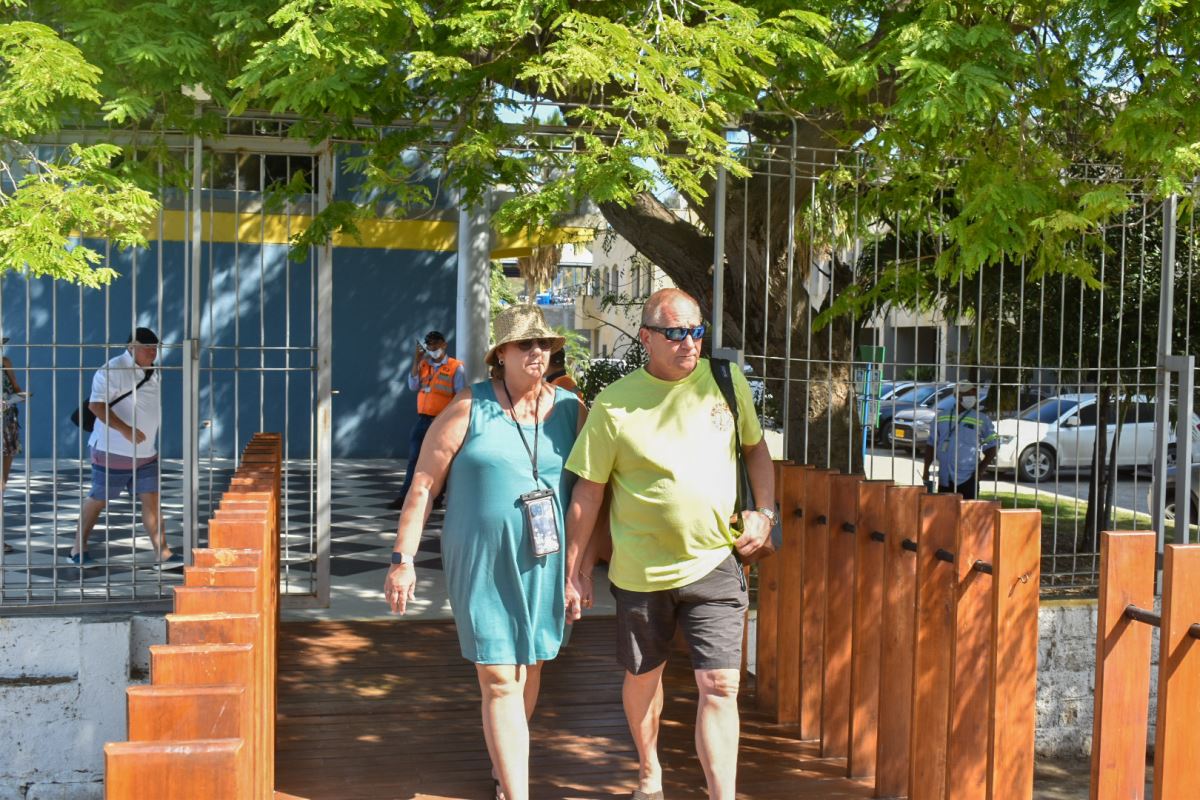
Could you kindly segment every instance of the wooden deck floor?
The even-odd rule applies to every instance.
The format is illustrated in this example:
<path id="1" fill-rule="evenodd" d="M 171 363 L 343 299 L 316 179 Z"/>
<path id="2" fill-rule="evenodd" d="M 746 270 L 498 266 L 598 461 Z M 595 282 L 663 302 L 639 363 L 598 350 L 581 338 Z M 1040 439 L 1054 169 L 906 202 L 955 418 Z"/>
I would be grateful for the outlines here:
<path id="1" fill-rule="evenodd" d="M 479 721 L 478 691 L 473 666 L 461 659 L 452 623 L 322 621 L 284 624 L 281 628 L 277 784 L 281 791 L 307 800 L 486 799 L 491 797 L 490 769 Z M 578 624 L 566 652 L 546 667 L 540 706 L 532 724 L 532 799 L 537 800 L 627 798 L 634 784 L 636 760 L 620 702 L 621 669 L 613 662 L 613 621 L 598 618 Z M 752 692 L 743 689 L 743 729 L 739 777 L 739 799 L 869 798 L 870 786 L 840 777 L 844 764 L 818 759 L 815 744 L 800 742 L 793 731 L 774 726 L 752 710 Z M 660 753 L 666 772 L 665 794 L 672 800 L 705 797 L 703 775 L 694 753 L 695 686 L 685 655 L 679 654 L 670 665 Z"/>

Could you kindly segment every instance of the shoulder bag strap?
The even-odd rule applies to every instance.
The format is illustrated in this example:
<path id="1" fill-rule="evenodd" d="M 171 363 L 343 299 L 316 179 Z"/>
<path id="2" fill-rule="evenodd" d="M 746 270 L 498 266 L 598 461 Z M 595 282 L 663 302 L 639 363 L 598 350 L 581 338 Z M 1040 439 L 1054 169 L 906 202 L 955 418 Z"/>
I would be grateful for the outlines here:
<path id="1" fill-rule="evenodd" d="M 107 404 L 111 407 L 122 401 L 134 393 L 136 390 L 141 388 L 146 382 L 150 380 L 154 373 L 154 368 L 152 367 L 147 370 L 145 375 L 134 388 L 122 394 Z"/>
<path id="2" fill-rule="evenodd" d="M 737 508 L 741 510 L 752 505 L 753 501 L 748 472 L 746 468 L 740 438 L 739 413 L 735 389 L 733 385 L 730 360 L 713 357 L 710 362 L 714 377 L 732 413 L 734 424 L 735 455 L 737 466 Z"/>

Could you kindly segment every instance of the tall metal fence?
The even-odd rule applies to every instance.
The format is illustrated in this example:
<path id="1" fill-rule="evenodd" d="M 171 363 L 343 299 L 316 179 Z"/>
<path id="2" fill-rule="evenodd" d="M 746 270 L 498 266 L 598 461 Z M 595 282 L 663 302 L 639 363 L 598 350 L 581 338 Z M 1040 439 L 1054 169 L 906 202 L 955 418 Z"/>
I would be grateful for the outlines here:
<path id="1" fill-rule="evenodd" d="M 932 269 L 944 243 L 939 229 L 947 216 L 879 212 L 852 187 L 865 166 L 854 152 L 742 145 L 748 178 L 719 177 L 713 224 L 719 266 L 714 279 L 714 321 L 720 321 L 713 346 L 740 350 L 750 375 L 761 383 L 760 408 L 780 452 L 795 460 L 915 485 L 925 481 L 924 452 L 936 417 L 963 413 L 958 401 L 962 381 L 976 382 L 997 436 L 996 456 L 979 481 L 980 496 L 1011 508 L 1029 507 L 1043 510 L 1043 587 L 1054 593 L 1090 592 L 1096 586 L 1099 530 L 1157 530 L 1165 541 L 1187 542 L 1189 535 L 1174 517 L 1190 514 L 1190 538 L 1196 541 L 1197 484 L 1177 491 L 1192 496 L 1190 507 L 1176 501 L 1177 486 L 1199 470 L 1174 469 L 1176 459 L 1200 459 L 1200 417 L 1195 413 L 1196 353 L 1200 342 L 1200 277 L 1196 269 L 1197 228 L 1193 205 L 1164 207 L 1129 183 L 1129 209 L 1062 257 L 1091 267 L 1092 282 L 1059 271 L 1035 278 L 1033 265 L 1019 260 L 953 278 Z M 1085 166 L 1074 178 L 1093 181 L 1112 172 Z M 1155 468 L 1167 477 L 1156 497 Z M 935 459 L 930 477 L 936 485 L 940 466 Z"/>
<path id="2" fill-rule="evenodd" d="M 69 420 L 72 412 L 89 403 L 95 374 L 124 350 L 135 327 L 150 327 L 161 339 L 155 409 L 161 420 L 154 470 L 165 543 L 190 564 L 190 550 L 207 542 L 206 524 L 236 467 L 240 451 L 256 430 L 282 433 L 284 448 L 281 590 L 295 603 L 310 604 L 328 596 L 328 532 L 327 471 L 324 493 L 318 490 L 322 463 L 328 469 L 328 435 L 318 429 L 322 265 L 316 248 L 301 260 L 288 257 L 288 242 L 299 221 L 317 213 L 320 155 L 296 143 L 266 145 L 250 136 L 203 144 L 176 136 L 161 172 L 161 210 L 148 247 L 119 253 L 104 241 L 85 241 L 108 258 L 121 276 L 105 289 L 92 290 L 9 274 L 0 281 L 0 325 L 6 338 L 5 433 L 0 449 L 5 465 L 4 513 L 0 517 L 0 613 L 24 607 L 59 607 L 163 600 L 182 579 L 181 563 L 159 563 L 144 522 L 154 511 L 152 494 L 125 493 L 104 506 L 85 550 L 92 563 L 71 563 L 82 510 L 95 495 L 89 436 Z M 305 175 L 311 190 L 273 198 L 273 189 Z M 188 179 L 173 184 L 167 173 L 172 161 Z"/>

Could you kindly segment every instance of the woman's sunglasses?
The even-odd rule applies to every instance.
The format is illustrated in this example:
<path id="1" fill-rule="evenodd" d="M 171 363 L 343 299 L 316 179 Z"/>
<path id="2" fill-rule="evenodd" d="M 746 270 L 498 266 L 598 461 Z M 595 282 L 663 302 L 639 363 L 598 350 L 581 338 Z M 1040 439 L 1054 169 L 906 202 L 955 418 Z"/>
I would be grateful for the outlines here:
<path id="1" fill-rule="evenodd" d="M 649 330 L 660 333 L 668 340 L 674 342 L 682 342 L 690 335 L 694 341 L 699 341 L 704 337 L 706 330 L 706 326 L 703 324 L 693 327 L 663 327 L 647 325 L 642 326 Z"/>
<path id="2" fill-rule="evenodd" d="M 535 343 L 542 350 L 548 352 L 552 350 L 555 340 L 548 338 L 538 338 L 536 339 L 530 339 L 518 340 L 516 343 L 521 351 L 527 351 L 531 350 Z"/>

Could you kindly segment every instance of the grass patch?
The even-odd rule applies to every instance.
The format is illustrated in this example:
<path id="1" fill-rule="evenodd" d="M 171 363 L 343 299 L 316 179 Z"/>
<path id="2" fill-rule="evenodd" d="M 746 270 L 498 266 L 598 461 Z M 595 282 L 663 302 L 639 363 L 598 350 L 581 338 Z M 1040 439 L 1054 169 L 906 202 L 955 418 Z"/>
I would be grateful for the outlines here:
<path id="1" fill-rule="evenodd" d="M 1062 544 L 1072 549 L 1077 541 L 1083 544 L 1086 537 L 1085 526 L 1088 501 L 1065 497 L 1051 493 L 981 492 L 978 499 L 999 501 L 1004 508 L 1036 509 L 1042 511 L 1043 545 L 1048 535 L 1053 543 L 1056 533 L 1060 546 L 1056 552 L 1063 553 Z M 1111 526 L 1112 530 L 1150 531 L 1151 520 L 1150 515 L 1116 507 Z M 1169 544 L 1175 541 L 1175 528 L 1173 523 L 1169 522 L 1165 525 L 1166 539 Z"/>

